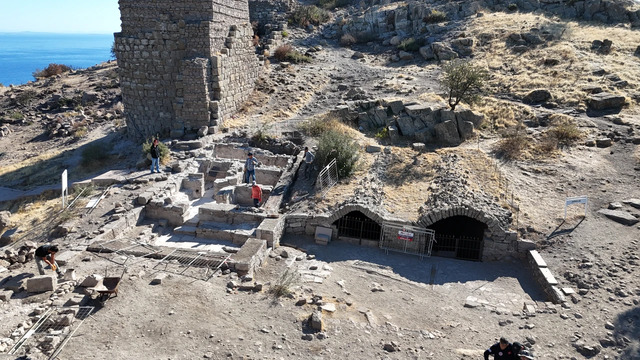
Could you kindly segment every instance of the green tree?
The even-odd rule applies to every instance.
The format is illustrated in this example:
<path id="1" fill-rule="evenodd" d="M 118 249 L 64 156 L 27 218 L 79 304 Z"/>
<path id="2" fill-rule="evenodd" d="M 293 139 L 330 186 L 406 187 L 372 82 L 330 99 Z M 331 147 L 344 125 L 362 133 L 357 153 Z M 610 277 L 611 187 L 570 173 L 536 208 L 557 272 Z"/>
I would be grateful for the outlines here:
<path id="1" fill-rule="evenodd" d="M 440 83 L 443 89 L 447 92 L 449 105 L 452 111 L 462 101 L 470 104 L 476 101 L 484 92 L 484 87 L 485 83 L 488 78 L 488 72 L 484 69 L 474 65 L 467 61 L 456 59 L 446 63 L 441 66 L 442 76 Z"/>

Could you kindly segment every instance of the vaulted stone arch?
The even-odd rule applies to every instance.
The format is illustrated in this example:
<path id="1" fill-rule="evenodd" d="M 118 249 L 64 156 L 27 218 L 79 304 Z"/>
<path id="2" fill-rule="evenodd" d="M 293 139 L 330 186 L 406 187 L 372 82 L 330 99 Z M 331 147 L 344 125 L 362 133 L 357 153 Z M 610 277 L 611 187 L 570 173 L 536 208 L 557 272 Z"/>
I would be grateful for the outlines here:
<path id="1" fill-rule="evenodd" d="M 358 211 L 362 213 L 380 225 L 384 222 L 384 218 L 375 212 L 368 208 L 364 206 L 357 204 L 350 205 L 346 205 L 341 207 L 332 214 L 328 219 L 327 223 L 330 224 L 341 218 L 351 212 Z"/>
<path id="2" fill-rule="evenodd" d="M 514 248 L 517 239 L 514 232 L 506 230 L 503 226 L 494 216 L 468 206 L 454 206 L 426 212 L 419 218 L 418 223 L 422 226 L 436 230 L 437 239 L 439 230 L 445 244 L 449 240 L 451 249 L 447 249 L 448 245 L 443 245 L 445 251 L 439 255 L 475 260 L 493 260 L 502 258 Z M 475 228 L 474 234 L 459 234 L 454 231 L 452 221 L 461 226 Z M 442 234 L 443 230 L 450 234 Z M 446 250 L 450 250 L 448 256 Z"/>

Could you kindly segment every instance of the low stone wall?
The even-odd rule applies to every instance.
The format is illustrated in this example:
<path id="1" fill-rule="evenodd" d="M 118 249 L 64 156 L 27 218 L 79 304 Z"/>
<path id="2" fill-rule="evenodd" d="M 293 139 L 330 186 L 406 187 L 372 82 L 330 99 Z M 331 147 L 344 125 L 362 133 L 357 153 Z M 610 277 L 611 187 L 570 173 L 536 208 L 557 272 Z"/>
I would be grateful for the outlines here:
<path id="1" fill-rule="evenodd" d="M 93 238 L 94 242 L 113 240 L 122 237 L 122 235 L 129 231 L 139 224 L 144 218 L 146 216 L 144 207 L 137 207 L 127 212 L 119 219 L 107 224 L 102 229 L 105 231 Z"/>
<path id="2" fill-rule="evenodd" d="M 204 194 L 205 188 L 204 173 L 196 173 L 194 174 L 190 174 L 185 178 L 183 178 L 182 183 L 182 190 L 188 193 L 190 200 L 201 198 Z"/>
<path id="3" fill-rule="evenodd" d="M 252 273 L 260 267 L 269 253 L 269 249 L 267 247 L 267 241 L 261 239 L 249 238 L 243 245 L 237 253 L 233 256 L 235 263 L 235 270 L 239 273 Z"/>
<path id="4" fill-rule="evenodd" d="M 282 169 L 273 167 L 256 167 L 255 170 L 256 182 L 260 185 L 266 185 L 275 186 L 278 182 L 282 174 Z"/>
<path id="5" fill-rule="evenodd" d="M 233 203 L 243 206 L 251 207 L 254 206 L 252 196 L 252 186 L 248 185 L 239 185 L 234 187 L 233 198 Z M 263 203 L 265 203 L 269 198 L 272 191 L 272 186 L 261 186 L 263 195 Z"/>
<path id="6" fill-rule="evenodd" d="M 200 222 L 215 222 L 231 224 L 255 223 L 259 223 L 267 216 L 261 213 L 246 212 L 237 205 L 231 204 L 222 204 L 212 203 L 202 205 L 199 209 L 199 216 Z"/>
<path id="7" fill-rule="evenodd" d="M 180 226 L 184 224 L 187 219 L 188 214 L 189 204 L 185 203 L 167 203 L 162 199 L 153 199 L 145 206 L 145 217 L 152 219 L 162 219 L 167 220 L 170 225 L 175 226 Z"/>
<path id="8" fill-rule="evenodd" d="M 216 144 L 214 150 L 214 156 L 218 158 L 227 159 L 232 159 L 244 161 L 247 157 L 249 152 L 253 152 L 256 159 L 260 162 L 262 166 L 273 166 L 282 168 L 286 167 L 291 157 L 286 155 L 275 155 L 260 149 L 252 148 L 245 144 L 235 143 L 228 143 L 224 144 Z"/>
<path id="9" fill-rule="evenodd" d="M 286 216 L 280 216 L 276 218 L 267 218 L 264 220 L 262 222 L 256 230 L 256 238 L 267 240 L 267 245 L 274 248 L 280 246 L 280 240 L 285 230 Z"/>
<path id="10" fill-rule="evenodd" d="M 541 255 L 535 250 L 530 250 L 527 257 L 529 265 L 532 270 L 533 275 L 537 283 L 540 285 L 547 296 L 553 303 L 557 304 L 565 302 L 566 300 L 559 287 L 558 282 L 550 271 Z"/>

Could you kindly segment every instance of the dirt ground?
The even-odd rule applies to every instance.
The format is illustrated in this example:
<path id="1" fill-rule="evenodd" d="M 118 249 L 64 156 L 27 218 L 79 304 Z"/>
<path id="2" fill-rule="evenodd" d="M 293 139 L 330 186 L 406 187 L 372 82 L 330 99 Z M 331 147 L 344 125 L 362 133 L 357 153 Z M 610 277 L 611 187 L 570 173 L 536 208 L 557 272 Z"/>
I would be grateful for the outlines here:
<path id="1" fill-rule="evenodd" d="M 229 290 L 228 281 L 239 281 L 234 274 L 219 274 L 206 281 L 170 273 L 159 286 L 149 284 L 158 275 L 157 260 L 142 260 L 127 268 L 118 296 L 101 303 L 86 296 L 84 302 L 96 307 L 60 353 L 59 359 L 197 359 L 341 359 L 480 359 L 483 351 L 503 335 L 532 347 L 538 359 L 640 359 L 640 291 L 638 246 L 640 226 L 624 226 L 596 213 L 611 203 L 640 197 L 640 149 L 629 140 L 640 133 L 640 123 L 634 103 L 620 113 L 625 123 L 614 123 L 608 118 L 574 114 L 582 129 L 588 136 L 622 138 L 606 148 L 578 145 L 561 150 L 555 157 L 508 161 L 496 157 L 495 146 L 501 135 L 493 129 L 482 129 L 480 138 L 454 149 L 438 150 L 463 154 L 480 151 L 468 165 L 470 172 L 483 173 L 487 159 L 497 162 L 501 176 L 506 177 L 520 210 L 513 226 L 521 238 L 533 240 L 561 286 L 577 291 L 564 305 L 548 304 L 522 259 L 512 258 L 501 262 L 481 263 L 432 257 L 424 259 L 336 242 L 322 248 L 307 238 L 287 236 L 281 242 L 291 245 L 274 250 L 254 280 L 264 285 L 262 292 Z M 343 83 L 362 88 L 371 98 L 393 96 L 408 100 L 423 98 L 436 99 L 436 64 L 386 62 L 392 51 L 365 54 L 364 60 L 351 59 L 353 52 L 367 47 L 348 49 L 324 45 L 311 63 L 283 68 L 275 62 L 258 88 L 257 101 L 232 120 L 233 130 L 257 130 L 251 122 L 257 114 L 265 122 L 306 119 L 321 114 L 344 100 L 337 86 Z M 32 122 L 9 125 L 13 133 L 0 139 L 0 186 L 27 191 L 31 185 L 56 186 L 57 173 L 66 166 L 73 168 L 71 181 L 83 180 L 107 169 L 131 168 L 140 160 L 139 145 L 126 141 L 120 133 L 117 93 L 102 97 L 113 117 L 89 125 L 85 137 L 47 137 L 48 122 L 33 108 Z M 55 242 L 78 253 L 66 268 L 74 267 L 80 280 L 91 274 L 122 271 L 113 255 L 98 256 L 83 250 L 118 203 L 128 206 L 147 184 L 129 184 L 112 192 L 91 215 L 82 208 L 87 199 L 80 200 L 76 215 L 81 226 L 72 234 Z M 399 171 L 390 173 L 385 186 L 386 206 L 409 220 L 423 201 L 412 196 L 414 189 L 427 189 L 430 183 L 428 164 L 439 152 L 423 154 L 422 177 L 406 179 L 397 176 L 415 161 L 408 143 L 391 146 Z M 31 240 L 46 241 L 48 232 L 36 228 L 59 210 L 59 200 L 42 198 L 2 203 L 2 208 L 12 211 L 12 221 L 24 227 Z M 36 308 L 48 303 L 50 294 L 30 295 L 22 292 L 1 303 L 0 338 L 9 336 Z M 336 187 L 323 202 L 330 205 L 350 196 L 360 179 L 371 174 L 369 164 L 382 176 L 386 169 L 375 156 L 366 154 L 354 178 Z M 108 160 L 97 169 L 77 167 L 84 146 L 99 139 L 116 144 Z M 85 90 L 95 90 L 89 78 L 111 81 L 109 75 L 73 74 L 59 79 Z M 588 41 L 578 24 L 570 23 L 572 30 L 564 45 L 576 40 L 575 55 L 584 60 Z M 589 201 L 585 218 L 579 205 L 571 208 L 564 222 L 564 198 L 587 194 Z M 321 306 L 325 328 L 320 332 L 311 332 L 306 321 L 314 310 Z M 31 263 L 0 273 L 0 279 L 36 272 L 35 264 Z M 493 26 L 497 20 L 505 27 L 516 28 L 517 19 L 478 18 L 476 26 Z M 292 30 L 292 41 L 302 48 L 318 41 L 300 30 Z M 490 193 L 493 174 L 486 174 L 473 183 Z M 615 29 L 622 49 L 637 45 L 633 37 L 625 44 L 624 29 Z M 486 62 L 495 68 L 500 49 L 482 54 Z M 277 298 L 269 291 L 283 284 L 292 294 Z M 313 193 L 310 182 L 294 184 L 299 193 Z M 61 82 L 45 86 L 25 85 L 23 89 L 62 88 Z M 370 133 L 358 137 L 362 145 L 377 142 Z M 532 301 L 538 312 L 526 316 L 523 305 Z M 628 66 L 622 74 L 633 83 L 637 74 Z M 496 124 L 506 124 L 514 120 L 497 112 Z M 622 210 L 640 218 L 640 210 L 623 204 Z M 626 63 L 630 59 L 601 59 L 597 62 Z M 302 251 L 316 259 L 294 260 Z M 481 305 L 464 307 L 469 296 Z M 560 100 L 572 105 L 575 92 Z M 5 116 L 15 110 L 13 105 L 4 105 Z M 558 81 L 559 91 L 573 85 Z M 43 168 L 49 171 L 39 178 L 33 177 Z M 0 189 L 0 194 L 15 194 L 7 189 Z M 9 88 L 0 88 L 0 94 L 6 95 Z"/>

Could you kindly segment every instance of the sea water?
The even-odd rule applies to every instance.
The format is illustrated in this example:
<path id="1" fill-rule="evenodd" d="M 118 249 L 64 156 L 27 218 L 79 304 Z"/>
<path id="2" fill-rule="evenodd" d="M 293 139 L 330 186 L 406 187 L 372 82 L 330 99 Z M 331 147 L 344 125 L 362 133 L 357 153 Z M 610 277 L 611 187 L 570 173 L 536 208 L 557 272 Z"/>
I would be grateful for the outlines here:
<path id="1" fill-rule="evenodd" d="M 74 68 L 86 68 L 112 59 L 111 50 L 114 39 L 113 34 L 70 34 L 36 33 L 23 32 L 25 33 L 0 33 L 0 84 L 7 86 L 11 84 L 18 85 L 34 79 L 33 74 L 36 70 L 42 70 L 52 63 L 68 65 Z"/>

